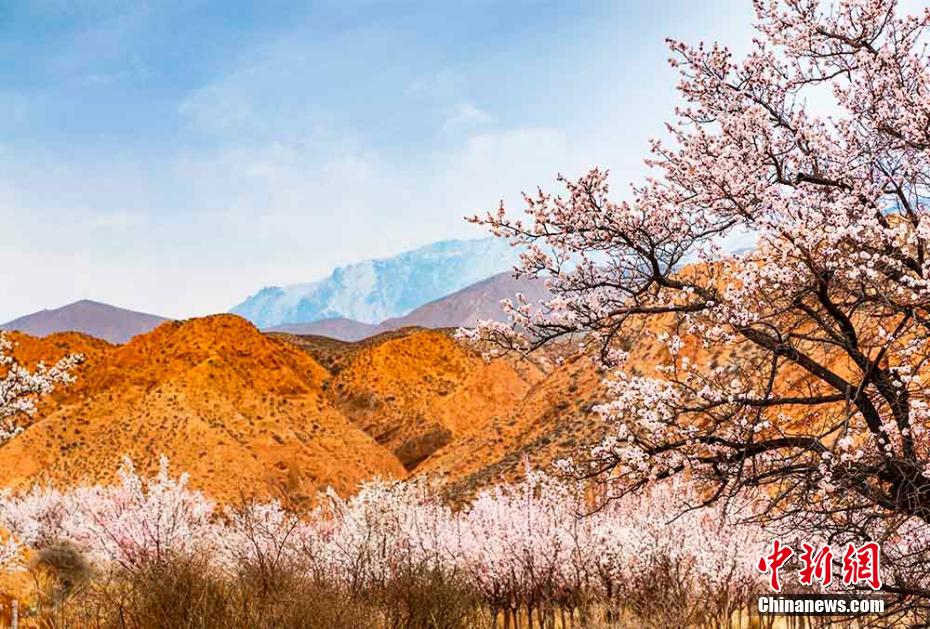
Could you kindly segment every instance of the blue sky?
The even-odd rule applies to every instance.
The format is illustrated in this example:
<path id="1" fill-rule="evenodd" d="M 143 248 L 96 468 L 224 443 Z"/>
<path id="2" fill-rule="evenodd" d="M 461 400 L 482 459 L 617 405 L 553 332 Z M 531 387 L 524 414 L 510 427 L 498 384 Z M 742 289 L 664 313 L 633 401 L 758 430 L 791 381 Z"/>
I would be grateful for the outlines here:
<path id="1" fill-rule="evenodd" d="M 596 164 L 613 170 L 617 194 L 640 175 L 648 138 L 658 136 L 675 103 L 675 74 L 667 67 L 664 37 L 727 42 L 744 49 L 752 34 L 750 1 L 566 2 L 445 2 L 170 0 L 12 0 L 0 3 L 0 261 L 0 321 L 86 297 L 178 318 L 223 311 L 264 285 L 308 281 L 326 274 L 334 265 L 391 254 L 435 240 L 483 235 L 461 217 L 494 207 L 501 197 L 516 206 L 521 190 L 550 185 L 557 171 L 574 176 Z"/>

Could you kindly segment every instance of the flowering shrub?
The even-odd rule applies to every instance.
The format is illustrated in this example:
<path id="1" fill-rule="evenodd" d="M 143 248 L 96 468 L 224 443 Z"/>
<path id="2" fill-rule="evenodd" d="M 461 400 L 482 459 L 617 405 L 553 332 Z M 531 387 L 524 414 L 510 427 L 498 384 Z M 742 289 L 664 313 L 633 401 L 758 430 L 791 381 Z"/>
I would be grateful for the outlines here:
<path id="1" fill-rule="evenodd" d="M 35 411 L 35 403 L 37 398 L 52 392 L 57 384 L 65 384 L 73 382 L 72 369 L 84 359 L 79 355 L 73 355 L 63 359 L 50 368 L 40 363 L 35 371 L 30 371 L 18 364 L 10 354 L 14 344 L 0 330 L 0 446 L 22 432 L 23 428 L 19 420 L 24 416 L 31 416 Z M 13 563 L 19 552 L 18 541 L 0 539 L 0 569 Z"/>
<path id="2" fill-rule="evenodd" d="M 52 392 L 57 384 L 65 384 L 73 382 L 72 369 L 84 359 L 79 355 L 73 355 L 62 359 L 51 368 L 40 363 L 35 371 L 30 371 L 16 362 L 10 353 L 13 347 L 12 342 L 0 331 L 0 395 L 0 445 L 18 435 L 22 430 L 22 426 L 16 422 L 17 419 L 34 414 L 36 399 Z"/>
<path id="3" fill-rule="evenodd" d="M 212 517 L 214 505 L 200 493 L 188 489 L 185 474 L 176 479 L 169 476 L 167 459 L 162 458 L 159 473 L 152 479 L 141 478 L 127 459 L 119 472 L 120 484 L 113 486 L 79 487 L 65 493 L 53 488 L 36 487 L 22 496 L 3 495 L 0 500 L 0 526 L 10 531 L 18 543 L 36 549 L 61 541 L 73 542 L 97 563 L 112 563 L 127 567 L 165 558 L 173 554 L 212 549 L 216 535 Z"/>
<path id="4" fill-rule="evenodd" d="M 101 570 L 138 570 L 180 557 L 196 555 L 208 557 L 213 568 L 230 574 L 248 572 L 268 581 L 264 587 L 272 588 L 274 574 L 297 571 L 323 582 L 337 583 L 353 597 L 380 590 L 411 575 L 439 574 L 474 591 L 495 614 L 529 610 L 579 609 L 589 604 L 626 607 L 643 587 L 671 569 L 677 574 L 678 605 L 691 606 L 688 616 L 733 613 L 765 579 L 755 569 L 755 559 L 769 541 L 758 527 L 735 523 L 719 509 L 680 510 L 697 495 L 680 481 L 655 487 L 648 496 L 610 501 L 592 512 L 583 485 L 529 470 L 524 481 L 486 489 L 461 510 L 452 510 L 426 482 L 371 482 L 350 498 L 326 492 L 314 510 L 299 517 L 273 502 L 221 508 L 186 486 L 186 477 L 171 478 L 165 459 L 155 478 L 141 478 L 127 460 L 114 487 L 79 487 L 66 492 L 40 487 L 19 496 L 5 495 L 0 502 L 0 525 L 12 532 L 17 542 L 34 551 L 65 542 L 81 550 Z M 649 603 L 667 606 L 668 599 Z"/>

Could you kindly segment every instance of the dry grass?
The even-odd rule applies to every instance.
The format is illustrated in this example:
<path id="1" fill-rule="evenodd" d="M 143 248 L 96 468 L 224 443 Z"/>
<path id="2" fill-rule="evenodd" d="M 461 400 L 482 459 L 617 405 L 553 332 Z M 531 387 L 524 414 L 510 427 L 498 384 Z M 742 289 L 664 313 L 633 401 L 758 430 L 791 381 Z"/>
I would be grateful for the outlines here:
<path id="1" fill-rule="evenodd" d="M 60 592 L 58 576 L 46 569 L 36 581 L 39 592 L 36 605 L 23 616 L 23 626 L 52 628 L 79 627 L 91 629 L 234 628 L 274 627 L 284 629 L 349 628 L 358 629 L 457 629 L 490 627 L 490 620 L 476 596 L 456 582 L 440 574 L 423 571 L 353 594 L 295 570 L 284 568 L 272 573 L 243 570 L 234 574 L 220 573 L 205 558 L 190 557 L 95 577 L 55 598 L 49 592 Z"/>

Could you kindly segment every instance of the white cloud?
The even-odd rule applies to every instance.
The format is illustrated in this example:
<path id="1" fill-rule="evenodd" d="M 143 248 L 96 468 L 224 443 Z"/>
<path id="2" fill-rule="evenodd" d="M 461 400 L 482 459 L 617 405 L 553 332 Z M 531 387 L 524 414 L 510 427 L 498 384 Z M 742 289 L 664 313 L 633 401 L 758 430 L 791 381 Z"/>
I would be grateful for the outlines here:
<path id="1" fill-rule="evenodd" d="M 101 213 L 92 217 L 91 222 L 94 226 L 103 228 L 116 229 L 126 229 L 136 227 L 146 222 L 146 217 L 140 214 L 127 212 L 118 212 Z"/>
<path id="2" fill-rule="evenodd" d="M 489 113 L 471 103 L 461 103 L 450 109 L 442 129 L 446 131 L 458 130 L 487 124 L 495 120 Z"/>

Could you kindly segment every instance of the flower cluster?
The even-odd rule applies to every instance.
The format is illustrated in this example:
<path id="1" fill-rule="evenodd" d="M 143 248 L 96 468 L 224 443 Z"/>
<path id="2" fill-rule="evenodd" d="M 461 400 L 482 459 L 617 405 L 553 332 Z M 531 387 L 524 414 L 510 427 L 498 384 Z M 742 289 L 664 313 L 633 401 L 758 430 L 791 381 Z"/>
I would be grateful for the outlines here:
<path id="1" fill-rule="evenodd" d="M 72 355 L 61 360 L 49 368 L 40 362 L 35 371 L 30 371 L 16 362 L 10 352 L 14 345 L 0 330 L 0 396 L 0 445 L 14 437 L 22 431 L 22 427 L 15 420 L 20 417 L 32 415 L 35 411 L 35 402 L 37 398 L 51 393 L 57 384 L 65 384 L 73 382 L 72 369 L 83 360 L 80 355 Z"/>

